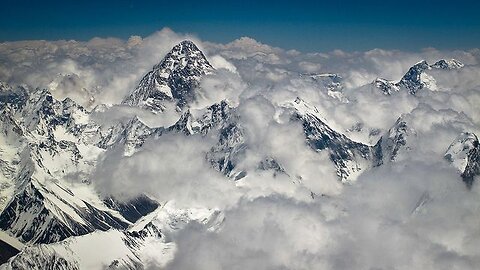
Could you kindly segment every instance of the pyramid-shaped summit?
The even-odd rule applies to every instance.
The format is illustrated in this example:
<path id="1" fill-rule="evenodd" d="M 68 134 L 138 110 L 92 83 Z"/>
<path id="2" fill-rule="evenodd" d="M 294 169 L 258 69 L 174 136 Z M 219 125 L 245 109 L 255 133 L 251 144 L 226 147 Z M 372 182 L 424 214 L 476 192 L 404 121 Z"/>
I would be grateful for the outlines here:
<path id="1" fill-rule="evenodd" d="M 430 69 L 430 67 L 426 61 L 422 60 L 410 68 L 404 76 L 403 76 L 398 85 L 404 87 L 409 90 L 409 93 L 414 94 L 419 90 L 423 88 L 424 86 L 421 76 L 424 71 Z"/>
<path id="2" fill-rule="evenodd" d="M 195 88 L 198 87 L 201 76 L 211 73 L 214 69 L 200 49 L 191 41 L 186 40 L 174 46 L 170 52 L 165 56 L 161 62 L 153 67 L 153 69 L 144 76 L 137 87 L 123 100 L 122 104 L 146 108 L 154 112 L 161 112 L 165 110 L 165 103 L 170 102 L 174 103 L 178 108 L 182 109 L 195 99 Z"/>

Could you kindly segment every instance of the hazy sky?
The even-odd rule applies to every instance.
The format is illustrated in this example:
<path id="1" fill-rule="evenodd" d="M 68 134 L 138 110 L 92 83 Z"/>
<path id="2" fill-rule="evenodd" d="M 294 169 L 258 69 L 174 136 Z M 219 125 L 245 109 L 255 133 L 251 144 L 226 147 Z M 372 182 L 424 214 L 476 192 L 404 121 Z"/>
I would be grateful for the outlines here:
<path id="1" fill-rule="evenodd" d="M 2 12 L 0 18 L 0 41 L 6 41 L 30 39 L 68 39 L 87 40 L 93 37 L 112 37 L 127 38 L 131 35 L 145 36 L 164 27 L 169 27 L 178 32 L 198 34 L 202 39 L 217 42 L 227 42 L 242 36 L 249 36 L 266 43 L 288 49 L 294 48 L 303 51 L 324 51 L 338 48 L 346 50 L 364 50 L 374 48 L 393 48 L 405 50 L 416 50 L 427 47 L 466 49 L 477 47 L 480 42 L 480 2 L 463 0 L 451 1 L 436 0 L 372 1 L 287 1 L 283 0 L 271 1 L 257 1 L 245 0 L 232 2 L 191 0 L 173 1 L 143 1 L 121 0 L 89 1 L 59 1 L 55 0 L 39 1 L 15 0 L 2 0 Z"/>

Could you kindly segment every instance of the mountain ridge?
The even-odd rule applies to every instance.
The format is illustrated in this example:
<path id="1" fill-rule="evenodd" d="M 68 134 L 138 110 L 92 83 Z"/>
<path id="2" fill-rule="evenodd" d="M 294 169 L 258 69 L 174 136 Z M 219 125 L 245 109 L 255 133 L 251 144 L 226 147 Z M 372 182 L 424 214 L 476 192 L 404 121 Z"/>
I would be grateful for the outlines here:
<path id="1" fill-rule="evenodd" d="M 410 94 L 415 95 L 420 90 L 427 88 L 432 90 L 436 90 L 436 82 L 433 77 L 425 72 L 426 71 L 434 69 L 446 71 L 463 68 L 464 64 L 457 60 L 453 59 L 446 60 L 441 58 L 432 65 L 428 64 L 426 60 L 422 60 L 411 67 L 408 70 L 398 82 L 389 80 L 382 78 L 376 78 L 371 84 L 382 91 L 386 95 L 390 95 L 403 89 L 406 89 Z"/>
<path id="2" fill-rule="evenodd" d="M 121 105 L 136 107 L 160 114 L 172 104 L 179 113 L 178 120 L 170 126 L 150 127 L 138 115 L 113 124 L 99 124 L 90 117 L 93 111 L 109 110 L 108 106 L 99 106 L 90 112 L 70 99 L 56 100 L 48 90 L 40 89 L 13 88 L 0 82 L 0 140 L 9 144 L 0 147 L 1 180 L 10 184 L 1 193 L 5 207 L 0 212 L 0 228 L 29 246 L 8 261 L 0 269 L 32 266 L 41 269 L 56 265 L 65 269 L 79 269 L 85 262 L 75 253 L 88 241 L 95 243 L 110 241 L 116 243 L 121 250 L 107 258 L 96 258 L 112 268 L 139 268 L 143 267 L 142 252 L 150 244 L 159 249 L 166 258 L 173 256 L 172 243 L 168 243 L 168 234 L 193 221 L 213 231 L 220 228 L 225 218 L 219 209 L 176 209 L 171 202 L 164 202 L 144 194 L 128 200 L 120 200 L 113 196 L 102 197 L 92 186 L 92 172 L 100 160 L 107 158 L 109 153 L 118 150 L 122 158 L 129 159 L 144 148 L 146 140 L 160 140 L 167 134 L 175 136 L 208 136 L 212 143 L 203 156 L 211 169 L 223 174 L 226 181 L 238 183 L 260 171 L 271 171 L 274 177 L 281 175 L 297 185 L 302 173 L 294 174 L 271 153 L 265 153 L 253 167 L 245 169 L 241 166 L 250 148 L 242 115 L 227 99 L 195 111 L 188 106 L 196 100 L 195 91 L 202 77 L 215 71 L 204 55 L 192 41 L 184 41 L 172 48 L 162 61 L 143 77 L 140 83 L 123 101 Z M 333 129 L 317 108 L 299 97 L 277 106 L 288 115 L 288 123 L 299 123 L 305 144 L 314 153 L 326 153 L 341 183 L 351 185 L 365 172 L 401 159 L 403 151 L 409 151 L 409 141 L 416 136 L 415 130 L 410 127 L 409 116 L 401 115 L 390 129 L 384 133 L 375 145 L 371 146 L 352 140 L 341 131 Z M 471 186 L 480 169 L 478 139 L 474 133 L 466 133 L 459 136 L 448 148 L 444 156 L 459 172 L 467 187 Z M 463 68 L 463 63 L 439 60 L 433 66 L 423 61 L 410 68 L 398 83 L 377 79 L 379 87 L 387 96 L 404 88 L 414 95 L 424 87 L 421 74 L 430 68 L 447 69 Z M 336 73 L 313 77 L 334 93 L 342 89 L 341 78 Z M 310 189 L 312 201 L 317 198 Z M 42 255 L 51 261 L 45 262 Z"/>

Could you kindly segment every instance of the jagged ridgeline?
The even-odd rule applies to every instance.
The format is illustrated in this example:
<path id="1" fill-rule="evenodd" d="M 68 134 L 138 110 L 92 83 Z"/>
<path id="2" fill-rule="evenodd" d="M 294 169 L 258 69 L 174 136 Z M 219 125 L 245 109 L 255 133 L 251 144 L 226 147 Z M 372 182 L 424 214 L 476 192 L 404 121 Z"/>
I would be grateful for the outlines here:
<path id="1" fill-rule="evenodd" d="M 92 174 L 100 160 L 112 151 L 119 151 L 126 157 L 133 155 L 142 148 L 147 140 L 161 140 L 164 135 L 208 136 L 213 142 L 204 156 L 211 168 L 223 174 L 226 181 L 238 181 L 247 177 L 254 177 L 255 173 L 241 166 L 250 147 L 241 115 L 236 107 L 226 100 L 193 111 L 189 107 L 196 99 L 202 77 L 217 72 L 193 41 L 183 41 L 177 45 L 141 79 L 137 87 L 125 97 L 121 105 L 141 108 L 160 115 L 172 107 L 180 116 L 174 125 L 162 127 L 150 127 L 138 117 L 112 124 L 97 123 L 92 114 L 104 110 L 108 110 L 108 106 L 100 106 L 90 112 L 70 99 L 58 100 L 47 90 L 0 84 L 0 229 L 8 236 L 0 237 L 0 244 L 7 244 L 8 237 L 30 246 L 5 264 L 6 269 L 24 268 L 47 269 L 56 265 L 63 269 L 78 269 L 83 266 L 79 257 L 73 256 L 88 241 L 99 243 L 111 241 L 121 246 L 121 252 L 103 262 L 112 267 L 142 268 L 142 262 L 139 255 L 150 238 L 162 244 L 158 248 L 168 250 L 169 246 L 163 240 L 166 223 L 173 224 L 195 220 L 215 227 L 222 222 L 222 215 L 218 211 L 208 210 L 194 216 L 189 212 L 169 212 L 166 220 L 164 214 L 170 208 L 149 194 L 123 200 L 110 196 L 101 196 L 94 188 Z M 387 163 L 396 161 L 409 147 L 409 140 L 415 136 L 407 116 L 402 116 L 374 146 L 354 141 L 340 131 L 331 127 L 315 106 L 300 97 L 277 105 L 289 115 L 289 122 L 299 122 L 305 136 L 305 144 L 314 152 L 327 154 L 340 182 L 352 183 L 364 172 Z M 467 185 L 471 186 L 475 175 L 479 174 L 479 143 L 475 133 L 463 133 L 448 149 L 445 156 L 459 171 Z M 454 60 L 442 60 L 432 65 L 421 62 L 412 67 L 398 83 L 381 79 L 375 80 L 375 86 L 388 95 L 403 88 L 412 94 L 432 85 L 428 76 L 422 75 L 429 69 L 459 69 L 464 65 Z M 274 176 L 292 177 L 292 182 L 303 176 L 291 172 L 274 156 L 268 154 L 261 158 L 254 170 L 271 171 Z M 330 74 L 327 86 L 330 91 L 341 91 L 341 77 Z M 312 76 L 313 80 L 324 81 L 326 76 Z"/>
<path id="2" fill-rule="evenodd" d="M 437 89 L 435 78 L 428 74 L 428 70 L 446 71 L 459 69 L 464 67 L 464 64 L 454 59 L 447 60 L 441 59 L 430 66 L 424 59 L 410 68 L 400 80 L 396 82 L 381 78 L 375 79 L 372 84 L 386 95 L 390 95 L 403 89 L 407 90 L 409 94 L 415 95 L 420 90 L 425 89 L 435 90 Z"/>
<path id="3" fill-rule="evenodd" d="M 3 118 L 0 120 L 1 142 L 0 160 L 1 164 L 0 215 L 0 228 L 23 243 L 35 244 L 56 242 L 71 236 L 83 235 L 98 230 L 125 229 L 133 222 L 156 208 L 159 204 L 144 195 L 127 202 L 116 202 L 114 198 L 100 198 L 91 186 L 89 176 L 94 167 L 97 159 L 109 146 L 105 139 L 109 132 L 104 133 L 99 126 L 89 121 L 90 113 L 70 99 L 58 101 L 46 90 L 33 90 L 22 87 L 14 88 L 2 84 L 0 95 L 0 112 Z"/>

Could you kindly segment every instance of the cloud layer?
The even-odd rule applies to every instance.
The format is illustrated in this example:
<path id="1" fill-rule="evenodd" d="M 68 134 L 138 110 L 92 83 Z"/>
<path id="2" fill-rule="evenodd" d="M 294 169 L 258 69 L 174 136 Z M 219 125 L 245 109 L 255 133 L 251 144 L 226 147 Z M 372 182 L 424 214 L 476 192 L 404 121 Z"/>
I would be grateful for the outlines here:
<path id="1" fill-rule="evenodd" d="M 192 222 L 172 237 L 178 248 L 167 269 L 475 269 L 480 266 L 480 188 L 478 182 L 468 191 L 456 170 L 442 156 L 457 135 L 466 130 L 480 135 L 480 51 L 441 51 L 429 48 L 419 52 L 386 51 L 379 49 L 363 52 L 336 51 L 310 54 L 273 47 L 245 37 L 226 44 L 207 43 L 195 37 L 164 29 L 145 38 L 131 37 L 128 41 L 97 38 L 87 42 L 67 41 L 33 41 L 0 43 L 0 80 L 15 84 L 27 84 L 33 87 L 49 88 L 57 98 L 70 97 L 90 109 L 101 103 L 118 104 L 148 70 L 162 58 L 174 44 L 186 38 L 191 39 L 201 48 L 218 72 L 203 79 L 198 90 L 198 100 L 192 106 L 192 112 L 226 99 L 236 107 L 248 147 L 238 168 L 251 172 L 246 178 L 236 182 L 211 169 L 204 157 L 215 142 L 211 136 L 166 135 L 150 140 L 131 156 L 125 157 L 120 149 L 109 150 L 100 162 L 92 177 L 99 193 L 128 198 L 145 192 L 161 201 L 175 201 L 179 207 L 199 207 L 221 209 L 226 219 L 219 229 L 213 230 L 206 225 Z M 334 168 L 325 152 L 318 153 L 306 146 L 301 124 L 290 121 L 290 113 L 282 104 L 293 101 L 299 96 L 318 108 L 320 114 L 332 128 L 354 140 L 373 145 L 402 115 L 412 132 L 396 161 L 367 171 L 352 185 L 341 184 L 337 179 Z M 370 83 L 378 77 L 398 81 L 411 66 L 424 58 L 430 63 L 443 59 L 454 58 L 464 63 L 466 67 L 456 70 L 431 72 L 439 86 L 436 91 L 425 89 L 414 96 L 402 90 L 388 97 Z M 152 126 L 162 126 L 173 123 L 163 115 L 155 115 L 115 105 L 106 114 L 96 116 L 99 123 L 110 123 L 137 115 Z M 255 171 L 258 162 L 267 157 L 274 157 L 291 175 L 274 175 L 271 171 Z M 310 76 L 337 73 L 340 81 L 332 80 L 332 76 Z"/>

